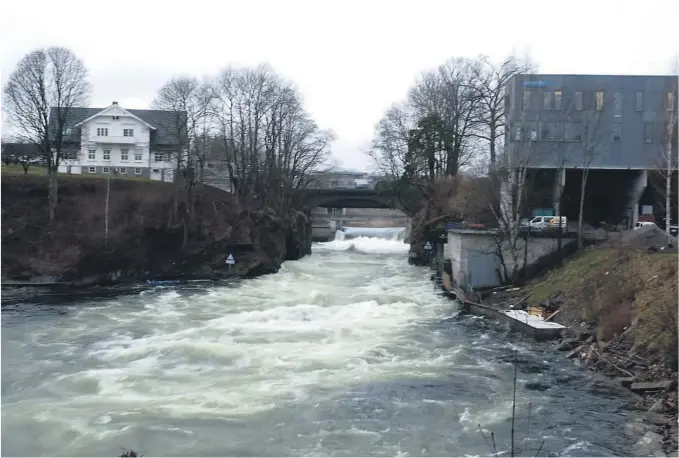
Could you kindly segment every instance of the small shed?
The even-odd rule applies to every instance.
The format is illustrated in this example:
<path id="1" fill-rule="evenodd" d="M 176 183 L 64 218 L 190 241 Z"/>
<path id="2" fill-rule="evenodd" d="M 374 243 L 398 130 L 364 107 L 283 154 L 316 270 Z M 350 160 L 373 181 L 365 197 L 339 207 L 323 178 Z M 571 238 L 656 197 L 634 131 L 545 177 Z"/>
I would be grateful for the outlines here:
<path id="1" fill-rule="evenodd" d="M 447 231 L 447 257 L 451 260 L 452 282 L 466 291 L 499 286 L 503 283 L 501 262 L 498 257 L 494 231 L 469 229 L 461 229 L 449 227 Z"/>

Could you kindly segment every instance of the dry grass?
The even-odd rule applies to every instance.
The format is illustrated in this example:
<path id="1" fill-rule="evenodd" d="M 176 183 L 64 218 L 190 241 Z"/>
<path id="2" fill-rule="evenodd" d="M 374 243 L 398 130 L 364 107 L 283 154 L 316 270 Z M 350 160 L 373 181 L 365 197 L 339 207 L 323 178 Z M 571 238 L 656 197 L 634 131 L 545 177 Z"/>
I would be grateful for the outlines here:
<path id="1" fill-rule="evenodd" d="M 535 282 L 531 288 L 534 293 L 532 299 L 537 303 L 554 298 L 561 302 L 561 315 L 563 320 L 572 324 L 583 321 L 596 327 L 598 339 L 604 341 L 612 339 L 634 323 L 634 344 L 647 349 L 657 355 L 662 362 L 675 366 L 677 357 L 677 288 L 678 262 L 677 253 L 649 253 L 642 250 L 616 248 L 589 249 L 568 262 L 563 268 L 550 272 L 546 277 Z"/>

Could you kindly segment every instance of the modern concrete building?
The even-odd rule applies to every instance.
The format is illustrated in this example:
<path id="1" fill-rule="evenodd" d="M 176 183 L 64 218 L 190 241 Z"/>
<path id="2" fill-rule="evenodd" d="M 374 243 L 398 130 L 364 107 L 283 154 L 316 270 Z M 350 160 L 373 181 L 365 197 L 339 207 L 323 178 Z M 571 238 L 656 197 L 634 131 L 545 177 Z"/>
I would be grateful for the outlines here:
<path id="1" fill-rule="evenodd" d="M 172 181 L 179 153 L 179 132 L 186 120 L 185 113 L 155 110 L 127 110 L 114 101 L 108 108 L 93 108 L 75 107 L 69 109 L 67 122 L 64 128 L 64 150 L 72 152 L 64 158 L 59 167 L 59 173 L 82 174 L 116 174 L 151 178 L 152 180 Z M 56 107 L 50 110 L 50 125 L 56 125 Z"/>
<path id="2" fill-rule="evenodd" d="M 652 208 L 654 213 L 660 214 L 659 196 L 651 184 L 660 171 L 667 168 L 667 156 L 672 157 L 672 168 L 676 170 L 677 146 L 677 76 L 583 75 L 560 75 L 539 74 L 516 76 L 511 80 L 505 100 L 506 132 L 504 161 L 512 169 L 526 167 L 545 189 L 534 193 L 542 197 L 528 206 L 547 206 L 556 210 L 557 203 L 561 205 L 561 214 L 571 219 L 576 218 L 583 170 L 589 170 L 586 198 L 585 220 L 593 224 L 602 221 L 617 224 L 633 225 L 645 209 Z"/>

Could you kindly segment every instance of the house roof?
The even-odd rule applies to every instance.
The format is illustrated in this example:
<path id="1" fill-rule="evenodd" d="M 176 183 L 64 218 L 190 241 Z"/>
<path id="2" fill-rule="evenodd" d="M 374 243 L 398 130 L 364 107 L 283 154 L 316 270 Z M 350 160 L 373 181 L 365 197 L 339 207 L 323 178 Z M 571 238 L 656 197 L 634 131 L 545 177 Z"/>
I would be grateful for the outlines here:
<path id="1" fill-rule="evenodd" d="M 85 119 L 75 124 L 75 127 L 79 127 L 86 122 L 87 122 L 98 115 L 108 115 L 108 113 L 105 114 L 104 112 L 111 112 L 111 110 L 117 110 L 110 113 L 113 115 L 118 115 L 117 112 L 119 111 L 123 113 L 123 115 L 127 115 L 131 116 L 144 124 L 152 130 L 156 130 L 156 127 L 155 127 L 144 120 L 133 114 L 131 111 L 119 106 L 117 102 L 113 102 L 113 104 L 108 107 L 104 109 L 100 112 Z"/>
<path id="2" fill-rule="evenodd" d="M 187 117 L 185 112 L 181 112 L 157 110 L 146 110 L 126 109 L 126 111 L 148 124 L 156 128 L 152 133 L 152 142 L 157 144 L 170 145 L 177 143 L 176 127 L 179 119 L 185 122 Z M 80 142 L 79 134 L 75 131 L 76 125 L 92 117 L 105 110 L 110 107 L 98 108 L 70 107 L 66 128 L 73 129 L 70 136 L 64 136 L 65 141 Z M 56 109 L 54 106 L 50 111 L 50 125 L 56 124 Z"/>

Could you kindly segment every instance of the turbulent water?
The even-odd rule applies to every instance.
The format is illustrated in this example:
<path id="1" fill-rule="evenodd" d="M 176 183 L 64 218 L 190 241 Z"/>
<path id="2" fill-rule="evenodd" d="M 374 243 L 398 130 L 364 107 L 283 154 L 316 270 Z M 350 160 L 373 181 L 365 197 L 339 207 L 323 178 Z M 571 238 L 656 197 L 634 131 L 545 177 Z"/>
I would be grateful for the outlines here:
<path id="1" fill-rule="evenodd" d="M 397 230 L 383 239 L 358 235 L 315 246 L 313 255 L 296 262 L 286 262 L 278 274 L 224 286 L 197 289 L 159 288 L 136 294 L 51 306 L 25 303 L 2 311 L 2 455 L 62 455 L 117 456 L 124 447 L 149 456 L 279 456 L 283 455 L 388 456 L 490 455 L 489 434 L 492 430 L 500 454 L 509 447 L 514 349 L 519 354 L 516 425 L 516 442 L 522 453 L 533 456 L 544 439 L 541 455 L 613 456 L 626 454 L 634 438 L 626 436 L 624 424 L 633 415 L 622 407 L 630 401 L 552 352 L 549 348 L 507 333 L 482 319 L 457 316 L 456 304 L 436 294 L 426 269 L 407 266 L 407 248 Z"/>

